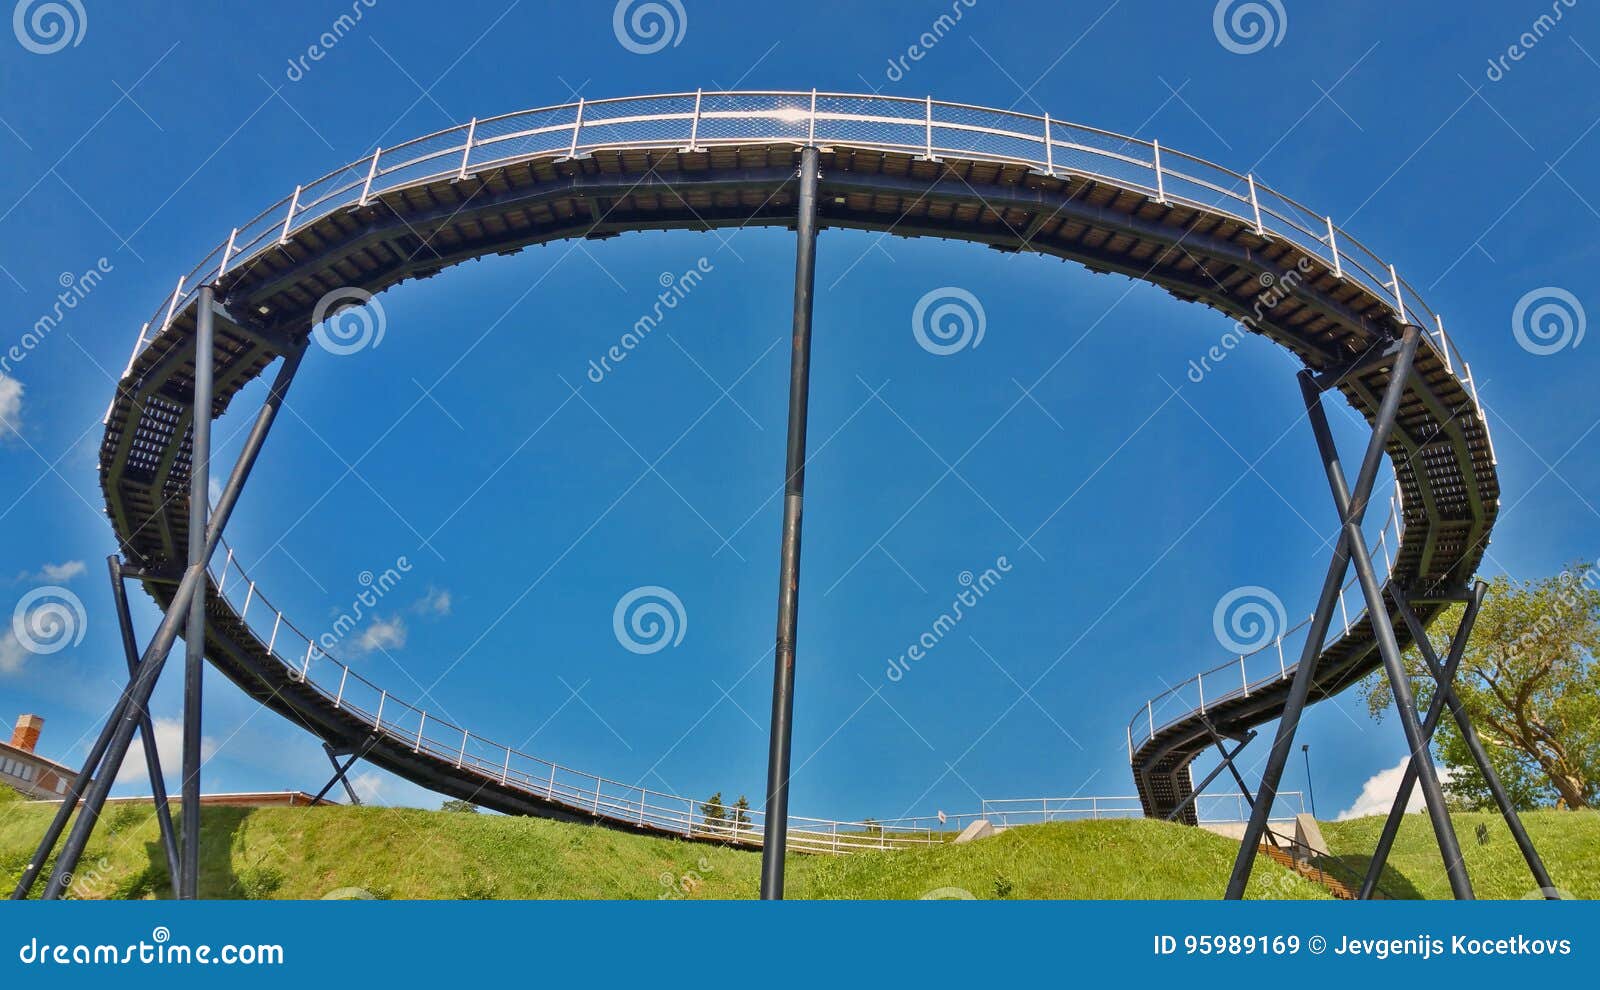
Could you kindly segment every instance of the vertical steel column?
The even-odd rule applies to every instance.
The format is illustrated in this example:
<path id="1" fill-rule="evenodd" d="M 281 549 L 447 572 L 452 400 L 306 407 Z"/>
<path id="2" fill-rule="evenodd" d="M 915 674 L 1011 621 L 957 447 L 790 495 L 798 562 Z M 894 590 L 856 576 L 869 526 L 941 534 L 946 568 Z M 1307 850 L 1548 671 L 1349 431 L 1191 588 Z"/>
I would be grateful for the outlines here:
<path id="1" fill-rule="evenodd" d="M 813 301 L 819 152 L 814 145 L 802 150 L 798 186 L 797 253 L 795 280 L 784 509 L 782 529 L 772 711 L 769 732 L 769 753 L 760 892 L 761 899 L 777 900 L 783 897 L 795 668 L 802 505 L 804 483 Z"/>
<path id="2" fill-rule="evenodd" d="M 1442 698 L 1460 729 L 1462 738 L 1504 818 L 1536 882 L 1546 893 L 1547 899 L 1560 899 L 1553 894 L 1555 887 L 1510 798 L 1493 767 L 1469 716 L 1453 688 L 1455 669 L 1464 653 L 1476 615 L 1488 586 L 1480 581 L 1476 585 L 1468 607 L 1470 614 L 1463 617 L 1463 621 L 1449 655 L 1456 665 L 1443 669 L 1422 625 L 1407 602 L 1397 595 L 1396 602 L 1429 669 L 1439 684 L 1435 704 Z M 1410 786 L 1403 782 L 1400 793 L 1409 796 Z"/>
<path id="3" fill-rule="evenodd" d="M 304 355 L 303 343 L 286 355 L 205 530 L 205 543 L 202 565 L 187 567 L 162 620 L 141 658 L 138 675 L 126 687 L 111 718 L 106 722 L 80 773 L 76 788 L 87 786 L 83 809 L 68 835 L 43 896 L 58 899 L 64 891 L 89 839 L 115 777 L 115 769 L 122 765 L 139 721 L 130 715 L 144 710 L 196 594 L 204 595 L 205 563 L 211 557 Z M 59 837 L 59 827 L 48 832 L 21 878 L 12 898 L 26 897 Z M 64 802 L 58 817 L 64 820 L 71 810 L 69 802 Z M 110 771 L 93 776 L 101 766 L 114 768 Z"/>
<path id="4" fill-rule="evenodd" d="M 1351 556 L 1347 529 L 1342 528 L 1308 631 L 1300 662 L 1297 666 L 1262 777 L 1255 804 L 1232 871 L 1225 896 L 1229 899 L 1242 899 L 1276 794 L 1278 784 L 1289 758 L 1300 716 L 1309 696 L 1317 662 L 1338 600 Z M 1393 428 L 1420 338 L 1417 329 L 1408 325 L 1374 424 L 1374 428 L 1358 473 L 1348 519 L 1360 527 L 1390 433 Z M 1308 409 L 1320 408 L 1320 395 L 1308 372 L 1302 372 L 1299 378 Z M 1318 446 L 1326 468 L 1343 478 L 1336 449 Z"/>
<path id="5" fill-rule="evenodd" d="M 184 634 L 185 658 L 182 750 L 180 868 L 179 899 L 195 899 L 198 893 L 202 703 L 206 623 L 206 593 L 192 595 Z M 212 411 L 214 403 L 214 331 L 215 291 L 212 285 L 201 286 L 197 303 L 189 500 L 188 567 L 206 568 L 206 529 L 209 516 L 209 472 Z"/>
<path id="6" fill-rule="evenodd" d="M 140 712 L 139 734 L 142 741 L 159 831 L 169 870 L 169 877 L 175 897 L 178 893 L 179 871 L 178 845 L 152 724 L 148 712 Z M 130 678 L 137 674 L 139 654 L 120 560 L 115 554 L 106 558 L 112 585 L 114 605 L 121 633 L 127 667 Z"/>

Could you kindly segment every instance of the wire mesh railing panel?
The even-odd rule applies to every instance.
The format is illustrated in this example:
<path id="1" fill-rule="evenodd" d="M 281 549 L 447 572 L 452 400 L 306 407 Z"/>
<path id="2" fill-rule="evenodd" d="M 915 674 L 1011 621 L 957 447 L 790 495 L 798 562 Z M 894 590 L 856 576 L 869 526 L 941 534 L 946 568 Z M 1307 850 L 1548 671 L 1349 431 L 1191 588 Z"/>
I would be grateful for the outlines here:
<path id="1" fill-rule="evenodd" d="M 816 140 L 818 144 L 836 143 L 852 143 L 911 150 L 925 149 L 927 143 L 926 106 L 923 101 L 888 98 L 819 94 L 817 98 Z"/>
<path id="2" fill-rule="evenodd" d="M 1154 165 L 1153 147 L 1136 139 L 1107 134 L 1094 129 L 1052 120 L 1050 129 L 1052 143 L 1049 153 L 1051 167 L 1109 180 L 1136 189 L 1153 194 L 1158 186 Z"/>
<path id="3" fill-rule="evenodd" d="M 582 124 L 578 137 L 578 148 L 591 149 L 608 146 L 687 146 L 693 123 L 695 99 L 693 94 L 586 103 L 582 110 Z"/>
<path id="4" fill-rule="evenodd" d="M 407 186 L 459 173 L 467 130 L 465 125 L 405 145 L 383 150 L 379 156 L 368 194 L 375 196 Z"/>
<path id="5" fill-rule="evenodd" d="M 701 101 L 698 122 L 694 126 L 696 142 L 784 141 L 804 144 L 809 136 L 810 114 L 810 96 L 801 94 L 705 94 Z"/>
<path id="6" fill-rule="evenodd" d="M 971 155 L 985 158 L 1008 159 L 1043 168 L 1047 161 L 1042 120 L 1002 111 L 963 106 L 935 105 L 932 143 L 936 154 Z"/>
<path id="7" fill-rule="evenodd" d="M 529 111 L 478 122 L 474 130 L 474 145 L 467 164 L 470 171 L 520 159 L 560 153 L 570 149 L 573 126 L 576 122 L 577 106 Z"/>

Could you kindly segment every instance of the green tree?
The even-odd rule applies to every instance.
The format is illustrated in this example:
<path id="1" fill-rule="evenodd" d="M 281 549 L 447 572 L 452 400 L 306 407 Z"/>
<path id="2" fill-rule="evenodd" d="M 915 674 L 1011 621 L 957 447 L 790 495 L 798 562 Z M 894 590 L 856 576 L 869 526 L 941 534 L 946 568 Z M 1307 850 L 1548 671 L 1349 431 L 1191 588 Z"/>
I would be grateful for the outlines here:
<path id="1" fill-rule="evenodd" d="M 700 805 L 701 816 L 708 831 L 716 832 L 721 830 L 727 818 L 727 812 L 723 802 L 720 790 Z"/>
<path id="2" fill-rule="evenodd" d="M 751 823 L 749 812 L 749 804 L 747 798 L 741 794 L 735 803 L 732 810 L 732 822 L 737 830 Z"/>
<path id="3" fill-rule="evenodd" d="M 462 800 L 451 799 L 442 803 L 441 810 L 446 812 L 465 813 L 470 813 L 474 814 L 478 813 L 478 808 L 470 802 Z"/>
<path id="4" fill-rule="evenodd" d="M 1592 807 L 1600 800 L 1600 617 L 1600 570 L 1580 563 L 1558 575 L 1532 581 L 1493 580 L 1470 637 L 1455 682 L 1456 691 L 1509 794 L 1521 808 L 1553 803 L 1569 808 Z M 1453 799 L 1472 808 L 1489 806 L 1490 794 L 1448 712 L 1435 735 L 1436 756 L 1451 770 L 1447 788 Z M 1415 648 L 1406 652 L 1405 663 L 1420 707 L 1425 713 L 1435 686 Z M 1434 620 L 1429 635 L 1442 662 L 1463 610 L 1458 604 Z M 1363 684 L 1369 712 L 1378 719 L 1393 706 L 1390 686 L 1380 671 Z"/>

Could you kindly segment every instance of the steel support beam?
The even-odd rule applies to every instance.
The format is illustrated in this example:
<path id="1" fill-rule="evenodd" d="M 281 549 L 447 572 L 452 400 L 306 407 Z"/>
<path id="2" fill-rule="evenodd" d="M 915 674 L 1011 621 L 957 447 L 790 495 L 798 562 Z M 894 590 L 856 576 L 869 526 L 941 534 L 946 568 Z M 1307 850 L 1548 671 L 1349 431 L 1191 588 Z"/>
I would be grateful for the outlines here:
<path id="1" fill-rule="evenodd" d="M 179 892 L 179 861 L 178 844 L 152 723 L 147 711 L 141 711 L 139 727 L 162 846 L 165 854 L 174 896 Z M 129 678 L 136 676 L 139 662 L 139 653 L 120 560 L 115 554 L 107 558 L 115 610 L 119 625 Z"/>
<path id="2" fill-rule="evenodd" d="M 115 770 L 125 758 L 138 723 L 137 713 L 145 708 L 195 597 L 205 595 L 205 564 L 210 559 L 303 357 L 304 345 L 287 355 L 254 423 L 238 459 L 204 530 L 205 538 L 200 564 L 187 567 L 160 624 L 141 658 L 137 674 L 126 687 L 96 741 L 74 786 L 75 793 L 84 795 L 82 812 L 73 824 L 43 895 L 49 899 L 61 898 L 93 830 L 115 778 Z M 60 836 L 60 826 L 53 824 L 21 877 L 13 898 L 27 896 Z M 57 817 L 63 825 L 75 801 L 65 801 Z"/>
<path id="3" fill-rule="evenodd" d="M 1233 761 L 1239 754 L 1258 734 L 1252 729 L 1243 739 L 1239 740 L 1234 749 L 1230 753 L 1218 740 L 1217 745 L 1222 758 L 1221 762 L 1209 772 L 1199 785 L 1193 788 L 1190 795 L 1167 816 L 1167 821 L 1176 821 L 1184 810 L 1196 802 L 1210 784 L 1226 769 L 1233 770 L 1237 777 L 1237 772 Z M 1253 802 L 1251 796 L 1240 779 L 1241 789 L 1247 803 Z"/>
<path id="4" fill-rule="evenodd" d="M 815 145 L 802 150 L 799 179 L 796 259 L 784 503 L 780 556 L 780 567 L 772 710 L 769 731 L 769 749 L 760 896 L 767 901 L 783 898 L 798 610 L 799 575 L 814 285 L 819 154 Z"/>
<path id="5" fill-rule="evenodd" d="M 185 649 L 182 755 L 180 865 L 179 899 L 196 899 L 198 891 L 200 824 L 202 703 L 207 595 L 203 592 L 192 594 L 184 633 Z M 196 317 L 194 391 L 192 407 L 188 548 L 188 568 L 204 571 L 208 559 L 206 530 L 209 514 L 209 476 L 214 374 L 215 290 L 208 284 L 200 288 Z"/>
<path id="6" fill-rule="evenodd" d="M 1225 892 L 1228 899 L 1242 899 L 1276 795 L 1277 787 L 1289 759 L 1299 721 L 1315 677 L 1315 671 L 1352 555 L 1349 525 L 1342 527 L 1308 632 L 1302 655 L 1295 671 L 1247 828 Z M 1420 339 L 1420 330 L 1408 325 L 1356 479 L 1346 512 L 1341 511 L 1341 522 L 1355 524 L 1358 545 L 1361 541 L 1359 531 L 1389 436 L 1393 430 Z M 1321 393 L 1306 372 L 1299 377 L 1308 410 L 1320 408 Z M 1331 477 L 1343 478 L 1336 449 L 1319 443 L 1319 450 Z"/>
<path id="7" fill-rule="evenodd" d="M 1536 882 L 1548 899 L 1561 899 L 1510 798 L 1493 767 L 1470 718 L 1453 687 L 1454 679 L 1488 586 L 1479 581 L 1455 636 L 1445 664 L 1441 664 L 1424 627 L 1403 595 L 1395 593 L 1393 597 L 1427 667 L 1438 686 L 1428 714 L 1437 723 L 1441 703 L 1448 708 L 1460 730 L 1463 740 L 1505 820 Z M 1396 795 L 1395 806 L 1402 814 L 1415 783 L 1416 763 L 1413 759 Z M 1388 840 L 1374 855 L 1369 880 L 1375 883 L 1394 839 L 1387 823 L 1382 837 Z M 1399 823 L 1394 808 L 1389 816 L 1397 831 Z M 1431 737 L 1432 728 L 1424 724 L 1424 733 Z"/>
<path id="8" fill-rule="evenodd" d="M 1472 892 L 1426 737 L 1418 720 L 1416 706 L 1387 604 L 1360 528 L 1360 521 L 1354 517 L 1355 499 L 1347 486 L 1320 397 L 1310 376 L 1301 376 L 1308 412 L 1325 465 L 1334 502 L 1344 522 L 1345 541 L 1367 604 L 1368 619 L 1390 684 L 1411 757 L 1411 766 L 1416 769 L 1453 894 L 1458 899 L 1472 899 Z M 1408 340 L 1421 337 L 1418 328 L 1407 327 Z M 1405 382 L 1397 373 L 1393 381 Z M 1404 359 L 1409 377 L 1410 361 Z"/>
<path id="9" fill-rule="evenodd" d="M 323 747 L 335 771 L 333 776 L 314 797 L 311 806 L 319 805 L 337 782 L 343 784 L 352 805 L 359 806 L 361 802 L 347 776 L 348 772 L 361 757 L 369 750 L 376 739 L 369 739 L 366 745 L 351 751 L 343 765 L 339 760 L 339 755 L 331 745 L 324 741 Z"/>

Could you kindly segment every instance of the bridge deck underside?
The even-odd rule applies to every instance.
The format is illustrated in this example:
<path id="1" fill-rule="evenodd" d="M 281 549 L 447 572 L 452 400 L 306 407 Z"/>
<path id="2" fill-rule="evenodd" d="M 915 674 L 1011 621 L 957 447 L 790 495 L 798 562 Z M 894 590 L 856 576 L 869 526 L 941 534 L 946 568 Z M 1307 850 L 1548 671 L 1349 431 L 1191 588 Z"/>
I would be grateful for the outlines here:
<path id="1" fill-rule="evenodd" d="M 327 292 L 351 286 L 374 292 L 470 259 L 570 238 L 604 238 L 628 231 L 794 224 L 797 147 L 763 144 L 695 151 L 621 149 L 573 158 L 547 156 L 494 168 L 460 180 L 433 180 L 376 196 L 366 206 L 332 211 L 225 275 L 218 292 L 229 317 L 217 323 L 215 417 L 286 349 L 309 332 L 312 309 Z M 1096 177 L 1042 173 L 1012 163 L 948 158 L 935 161 L 899 153 L 837 146 L 823 151 L 818 222 L 826 226 L 965 240 L 1012 252 L 1037 252 L 1154 283 L 1182 299 L 1203 303 L 1238 318 L 1251 315 L 1267 285 L 1293 271 L 1294 290 L 1255 319 L 1257 328 L 1319 372 L 1344 367 L 1392 341 L 1400 327 L 1390 303 L 1287 242 L 1258 234 L 1251 224 L 1195 206 L 1164 203 Z M 1406 529 L 1391 578 L 1411 589 L 1455 588 L 1471 578 L 1498 505 L 1498 485 L 1489 446 L 1472 397 L 1432 347 L 1423 347 L 1388 452 L 1404 497 Z M 107 507 L 128 561 L 160 574 L 181 568 L 186 548 L 195 313 L 192 304 L 175 315 L 134 362 L 110 411 L 100 456 Z M 362 745 L 371 729 L 292 676 L 215 593 L 209 599 L 208 658 L 243 689 L 321 738 L 342 747 Z M 371 761 L 424 786 L 509 812 L 588 820 L 592 814 L 463 774 L 445 760 L 380 739 Z M 1148 814 L 1165 816 L 1189 793 L 1189 763 L 1212 742 L 1203 719 L 1193 713 L 1163 726 L 1132 755 L 1135 777 Z M 1377 665 L 1366 623 L 1328 645 L 1318 670 L 1314 699 L 1338 693 Z M 1287 682 L 1210 704 L 1204 716 L 1223 734 L 1240 733 L 1281 713 Z M 1370 422 L 1387 379 L 1388 365 L 1379 361 L 1343 378 L 1337 388 Z M 168 587 L 150 582 L 146 589 L 164 606 Z"/>

